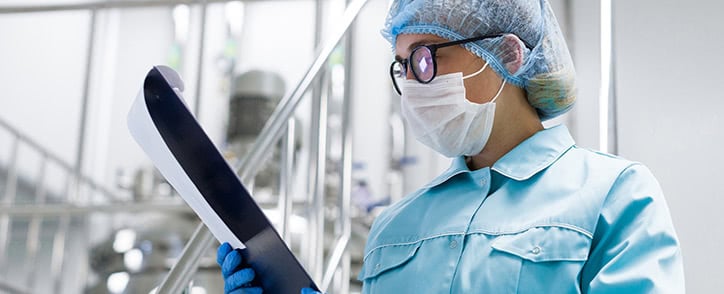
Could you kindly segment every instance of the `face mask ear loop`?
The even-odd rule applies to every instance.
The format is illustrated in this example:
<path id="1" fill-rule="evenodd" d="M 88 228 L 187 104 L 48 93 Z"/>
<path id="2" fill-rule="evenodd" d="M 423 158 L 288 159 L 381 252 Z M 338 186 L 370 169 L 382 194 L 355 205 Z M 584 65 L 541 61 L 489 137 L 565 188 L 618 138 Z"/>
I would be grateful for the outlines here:
<path id="1" fill-rule="evenodd" d="M 476 72 L 462 77 L 464 78 L 462 79 L 466 79 L 479 74 L 485 70 L 487 68 L 488 64 L 487 61 L 482 68 Z"/>
<path id="2" fill-rule="evenodd" d="M 494 97 L 490 102 L 495 102 L 495 100 L 499 97 L 503 90 L 506 83 L 505 79 L 502 79 L 502 82 L 500 87 L 498 91 Z"/>

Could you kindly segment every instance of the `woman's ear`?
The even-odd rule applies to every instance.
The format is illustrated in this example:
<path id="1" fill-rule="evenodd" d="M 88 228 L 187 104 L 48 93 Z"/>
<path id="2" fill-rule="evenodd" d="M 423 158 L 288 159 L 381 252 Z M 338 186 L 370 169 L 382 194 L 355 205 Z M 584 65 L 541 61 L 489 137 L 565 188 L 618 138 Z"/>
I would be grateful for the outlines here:
<path id="1" fill-rule="evenodd" d="M 503 63 L 509 74 L 514 75 L 521 67 L 523 65 L 525 52 L 525 46 L 523 42 L 516 35 L 512 34 L 505 34 L 501 43 L 501 49 L 502 53 L 500 57 Z"/>

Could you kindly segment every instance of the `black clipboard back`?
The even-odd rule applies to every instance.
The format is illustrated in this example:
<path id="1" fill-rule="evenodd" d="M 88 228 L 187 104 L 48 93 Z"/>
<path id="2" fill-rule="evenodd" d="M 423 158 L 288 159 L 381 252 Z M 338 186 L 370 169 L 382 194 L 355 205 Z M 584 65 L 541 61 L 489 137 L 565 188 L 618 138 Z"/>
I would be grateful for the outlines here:
<path id="1" fill-rule="evenodd" d="M 146 76 L 143 87 L 133 104 L 128 116 L 128 127 L 133 137 L 167 180 L 201 219 L 220 242 L 229 242 L 233 247 L 244 248 L 244 260 L 254 268 L 258 280 L 266 294 L 299 293 L 301 289 L 307 287 L 318 290 L 317 286 L 292 253 L 226 161 L 184 103 L 181 93 L 184 87 L 181 78 L 173 69 L 165 66 L 155 66 Z"/>

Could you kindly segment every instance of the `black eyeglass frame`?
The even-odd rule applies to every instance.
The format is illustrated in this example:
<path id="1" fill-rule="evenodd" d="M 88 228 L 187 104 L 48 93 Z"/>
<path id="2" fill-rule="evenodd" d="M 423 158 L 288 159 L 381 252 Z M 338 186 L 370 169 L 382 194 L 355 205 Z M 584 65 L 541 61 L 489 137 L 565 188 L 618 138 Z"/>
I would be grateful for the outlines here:
<path id="1" fill-rule="evenodd" d="M 436 51 L 441 48 L 477 41 L 485 39 L 501 37 L 505 34 L 493 34 L 491 35 L 480 36 L 461 40 L 429 45 L 421 45 L 414 48 L 406 59 L 398 60 L 393 61 L 390 66 L 390 76 L 394 87 L 399 96 L 401 95 L 401 91 L 395 77 L 395 64 L 399 64 L 402 69 L 401 75 L 398 77 L 406 78 L 408 70 L 412 70 L 409 67 L 410 63 L 410 58 L 414 55 L 416 51 L 425 48 L 431 53 L 433 72 L 432 77 L 428 80 L 424 80 L 419 77 L 417 73 L 413 70 L 412 71 L 413 75 L 417 81 L 423 84 L 430 83 L 436 77 L 437 73 Z M 532 50 L 532 47 L 523 40 L 525 46 Z"/>

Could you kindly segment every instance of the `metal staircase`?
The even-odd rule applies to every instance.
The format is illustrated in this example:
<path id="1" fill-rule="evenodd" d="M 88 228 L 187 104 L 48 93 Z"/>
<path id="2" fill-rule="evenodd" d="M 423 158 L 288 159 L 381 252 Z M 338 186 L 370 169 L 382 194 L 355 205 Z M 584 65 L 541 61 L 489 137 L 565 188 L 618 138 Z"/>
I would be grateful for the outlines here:
<path id="1" fill-rule="evenodd" d="M 349 293 L 353 258 L 350 249 L 352 238 L 364 239 L 367 227 L 363 222 L 352 223 L 357 218 L 351 206 L 352 130 L 350 115 L 351 83 L 349 65 L 353 54 L 351 33 L 352 23 L 368 0 L 354 0 L 348 3 L 346 10 L 330 39 L 318 46 L 318 53 L 304 76 L 290 93 L 281 100 L 248 154 L 233 164 L 243 182 L 252 185 L 258 168 L 269 161 L 268 150 L 281 144 L 281 155 L 278 164 L 280 168 L 279 192 L 276 198 L 262 206 L 273 207 L 279 212 L 278 231 L 287 242 L 291 242 L 290 221 L 295 211 L 301 210 L 308 224 L 302 247 L 296 251 L 305 267 L 323 290 L 332 293 Z M 0 291 L 11 293 L 36 293 L 37 276 L 48 274 L 52 280 L 52 288 L 58 293 L 63 291 L 68 271 L 72 271 L 78 285 L 85 285 L 91 270 L 87 258 L 81 261 L 68 259 L 69 243 L 80 244 L 80 250 L 91 251 L 88 237 L 90 224 L 89 215 L 93 213 L 109 214 L 157 211 L 188 214 L 190 210 L 185 204 L 176 200 L 144 202 L 117 201 L 122 198 L 80 172 L 81 161 L 69 164 L 0 118 L 0 131 L 9 134 L 10 153 L 8 162 L 0 162 L 0 271 Z M 199 264 L 215 241 L 204 225 L 199 225 L 154 293 L 190 293 Z M 313 100 L 312 134 L 313 140 L 309 149 L 308 198 L 300 203 L 292 200 L 292 173 L 295 160 L 295 124 L 293 116 L 299 104 L 306 96 Z M 341 160 L 329 163 L 327 153 L 328 106 L 332 93 L 328 68 L 330 55 L 343 48 L 345 77 L 342 97 Z M 172 5 L 194 1 L 164 0 L 160 1 L 100 1 L 69 5 L 0 7 L 0 13 L 26 13 L 46 11 L 88 10 L 93 12 L 91 26 L 95 25 L 95 12 L 100 9 Z M 41 158 L 37 174 L 18 173 L 18 151 L 27 149 Z M 62 189 L 52 189 L 46 184 L 49 176 L 47 171 L 51 166 L 64 175 Z M 331 175 L 338 177 L 335 191 L 328 191 L 326 183 Z M 201 5 L 228 1 L 197 1 Z M 84 108 L 81 121 L 82 129 L 86 123 Z M 90 38 L 89 52 L 93 52 L 93 38 Z M 87 69 L 91 69 L 89 56 Z M 104 199 L 100 203 L 91 199 Z M 84 150 L 79 149 L 79 158 Z"/>

